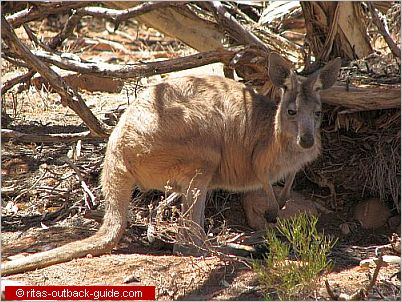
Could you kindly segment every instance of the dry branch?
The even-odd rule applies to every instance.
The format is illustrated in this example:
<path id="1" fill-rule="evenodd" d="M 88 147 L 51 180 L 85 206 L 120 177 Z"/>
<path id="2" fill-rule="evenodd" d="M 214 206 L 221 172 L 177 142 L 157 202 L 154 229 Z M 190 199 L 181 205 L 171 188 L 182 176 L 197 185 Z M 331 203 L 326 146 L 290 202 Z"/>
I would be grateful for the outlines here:
<path id="1" fill-rule="evenodd" d="M 269 51 L 266 45 L 258 38 L 252 33 L 248 31 L 229 13 L 219 1 L 212 1 L 211 4 L 213 12 L 218 23 L 223 29 L 237 41 L 243 44 L 248 45 L 253 45 L 263 49 Z"/>
<path id="2" fill-rule="evenodd" d="M 185 5 L 188 2 L 174 2 L 165 1 L 161 2 L 146 2 L 125 10 L 119 10 L 97 7 L 89 7 L 78 10 L 77 14 L 82 16 L 86 15 L 101 18 L 105 18 L 115 23 L 117 29 L 118 25 L 123 21 L 140 16 L 141 15 L 157 9 L 165 9 L 168 7 Z"/>
<path id="3" fill-rule="evenodd" d="M 199 51 L 209 51 L 224 48 L 223 41 L 224 35 L 218 28 L 216 24 L 202 19 L 185 7 L 172 7 L 161 9 L 156 9 L 135 18 L 140 22 L 143 23 L 167 35 L 178 39 L 193 48 Z M 125 9 L 138 5 L 135 1 L 129 2 L 114 1 L 112 2 L 104 2 L 104 6 Z"/>
<path id="4" fill-rule="evenodd" d="M 368 7 L 371 13 L 373 22 L 377 27 L 384 38 L 394 56 L 400 58 L 401 58 L 401 51 L 392 39 L 386 29 L 383 23 L 379 17 L 376 11 L 374 6 L 371 2 L 367 2 Z"/>
<path id="5" fill-rule="evenodd" d="M 93 135 L 88 131 L 77 133 L 68 133 L 46 134 L 35 134 L 23 133 L 18 131 L 7 129 L 1 129 L 1 140 L 8 140 L 12 139 L 16 141 L 23 142 L 32 143 L 49 143 L 60 142 L 67 143 L 76 141 L 81 140 L 89 140 L 93 141 L 96 140 L 100 141 L 100 138 Z"/>
<path id="6" fill-rule="evenodd" d="M 79 62 L 75 60 L 64 57 L 63 58 L 55 54 L 42 51 L 33 51 L 36 57 L 48 63 L 50 63 L 60 68 L 85 74 L 92 74 L 105 77 L 132 78 L 144 77 L 188 69 L 203 66 L 209 64 L 222 62 L 223 63 L 229 63 L 235 54 L 234 52 L 226 50 L 222 50 L 218 51 L 205 52 L 169 60 L 154 62 L 139 63 L 127 65 L 120 65 L 104 63 Z"/>
<path id="7" fill-rule="evenodd" d="M 90 16 L 98 18 L 103 18 L 109 20 L 115 24 L 115 29 L 117 29 L 120 23 L 131 18 L 134 18 L 151 11 L 157 9 L 163 9 L 168 7 L 175 6 L 185 5 L 187 2 L 146 2 L 148 3 L 143 3 L 133 8 L 130 8 L 126 10 L 118 10 L 106 8 L 98 7 L 87 7 L 79 9 L 70 16 L 61 33 L 54 37 L 50 43 L 49 42 L 50 47 L 59 46 L 64 39 L 71 35 L 73 31 L 76 27 L 83 16 Z"/>
<path id="8" fill-rule="evenodd" d="M 38 72 L 51 83 L 54 89 L 60 94 L 62 101 L 70 107 L 84 122 L 88 127 L 96 136 L 107 137 L 107 130 L 105 126 L 101 124 L 89 109 L 79 94 L 65 83 L 58 75 L 35 56 L 32 53 L 18 38 L 11 27 L 8 23 L 3 15 L 1 17 L 1 25 L 2 29 L 1 34 L 2 38 L 7 42 L 8 46 L 13 48 L 21 57 L 25 62 L 30 64 L 32 68 Z"/>
<path id="9" fill-rule="evenodd" d="M 384 87 L 380 86 L 370 87 L 365 87 L 349 88 L 347 91 L 346 87 L 340 86 L 333 86 L 333 87 L 321 93 L 321 98 L 323 102 L 332 105 L 355 109 L 358 111 L 375 110 L 395 108 L 400 108 L 401 106 L 400 87 Z"/>
<path id="10" fill-rule="evenodd" d="M 32 21 L 42 19 L 46 17 L 51 14 L 60 14 L 67 11 L 71 9 L 76 9 L 87 6 L 91 4 L 91 2 L 60 2 L 58 3 L 35 3 L 35 5 L 31 7 L 16 13 L 6 18 L 7 22 L 14 28 L 18 27 L 23 24 Z"/>
<path id="11" fill-rule="evenodd" d="M 84 74 L 90 74 L 107 77 L 118 78 L 133 78 L 144 77 L 192 68 L 218 62 L 229 64 L 235 56 L 235 52 L 225 50 L 200 53 L 180 58 L 156 62 L 140 63 L 129 65 L 120 65 L 101 63 L 78 62 L 67 57 L 61 57 L 55 54 L 42 51 L 33 52 L 37 57 L 48 63 L 54 64 L 60 68 L 77 72 Z M 344 86 L 335 86 L 322 92 L 322 101 L 329 104 L 353 109 L 360 111 L 396 108 L 400 108 L 400 88 L 391 86 L 383 87 L 359 87 L 346 89 Z"/>
<path id="12" fill-rule="evenodd" d="M 25 83 L 29 81 L 36 72 L 32 70 L 31 70 L 26 73 L 22 75 L 16 77 L 5 82 L 1 87 L 1 95 L 2 95 L 14 86 L 21 83 Z"/>

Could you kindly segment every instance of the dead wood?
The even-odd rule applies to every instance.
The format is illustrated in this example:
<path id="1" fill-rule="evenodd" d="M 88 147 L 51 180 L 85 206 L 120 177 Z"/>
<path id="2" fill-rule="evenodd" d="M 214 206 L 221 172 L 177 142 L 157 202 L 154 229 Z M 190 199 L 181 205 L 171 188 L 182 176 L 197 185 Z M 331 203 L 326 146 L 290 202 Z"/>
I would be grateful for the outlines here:
<path id="1" fill-rule="evenodd" d="M 181 6 L 182 7 L 170 7 L 162 9 L 156 9 L 137 17 L 135 19 L 169 36 L 176 38 L 191 47 L 199 51 L 209 51 L 224 48 L 223 42 L 224 36 L 215 23 L 202 19 L 185 7 Z M 126 2 L 115 1 L 111 2 L 104 2 L 104 6 L 122 9 L 126 9 L 138 5 L 136 2 Z"/>
<path id="2" fill-rule="evenodd" d="M 364 111 L 397 108 L 401 108 L 400 87 L 386 86 L 358 87 L 354 88 L 350 88 L 347 90 L 345 86 L 335 86 L 322 92 L 321 96 L 322 102 L 332 105 L 355 109 L 358 111 Z"/>
<path id="3" fill-rule="evenodd" d="M 249 45 L 253 45 L 257 47 L 261 48 L 267 51 L 270 51 L 265 44 L 251 32 L 246 30 L 223 6 L 220 1 L 211 1 L 211 9 L 214 14 L 219 26 L 233 38 L 238 42 L 242 44 Z"/>
<path id="4" fill-rule="evenodd" d="M 62 101 L 72 109 L 84 122 L 93 133 L 95 135 L 101 137 L 107 137 L 107 128 L 99 122 L 97 118 L 93 114 L 86 105 L 84 101 L 79 94 L 65 83 L 58 75 L 35 56 L 31 52 L 18 38 L 4 16 L 1 16 L 1 23 L 2 29 L 1 34 L 3 40 L 7 41 L 8 46 L 13 48 L 21 57 L 25 62 L 30 64 L 32 68 L 41 74 L 50 83 L 52 83 L 53 88 L 60 94 Z"/>
<path id="5" fill-rule="evenodd" d="M 392 39 L 389 34 L 380 18 L 379 17 L 376 11 L 374 6 L 371 2 L 367 2 L 367 5 L 371 13 L 374 24 L 376 25 L 380 33 L 381 33 L 389 47 L 391 51 L 395 57 L 401 58 L 401 51 L 396 44 Z"/>
<path id="6" fill-rule="evenodd" d="M 84 90 L 91 92 L 97 91 L 113 93 L 119 93 L 122 89 L 124 84 L 123 80 L 114 78 L 98 76 L 87 74 L 74 73 L 72 74 L 64 74 L 67 72 L 61 72 L 60 75 L 65 82 L 71 87 L 75 89 Z M 44 78 L 40 76 L 36 76 L 31 80 L 31 84 L 35 86 L 38 91 L 44 88 L 48 92 L 55 92 L 50 83 L 47 82 Z"/>
<path id="7" fill-rule="evenodd" d="M 104 63 L 97 63 L 81 62 L 54 54 L 42 51 L 34 51 L 33 53 L 39 58 L 45 62 L 53 64 L 60 68 L 85 74 L 89 74 L 106 77 L 127 79 L 132 78 L 144 77 L 192 68 L 218 62 L 226 64 L 233 63 L 232 60 L 236 56 L 234 52 L 225 50 L 219 51 L 211 51 L 174 59 L 156 62 L 139 63 L 131 65 L 119 65 Z M 323 102 L 332 105 L 341 106 L 359 111 L 374 110 L 394 108 L 400 108 L 400 88 L 388 85 L 386 86 L 356 87 L 335 86 L 323 92 L 321 97 Z M 245 64 L 251 67 L 250 63 L 243 62 L 239 65 Z M 264 77 L 263 72 L 259 77 Z M 251 60 L 250 57 L 245 60 Z"/>
<path id="8" fill-rule="evenodd" d="M 1 87 L 1 93 L 2 95 L 10 89 L 16 85 L 19 84 L 28 82 L 36 72 L 37 71 L 31 70 L 26 73 L 22 75 L 16 77 L 5 82 Z"/>
<path id="9" fill-rule="evenodd" d="M 373 51 L 368 38 L 365 22 L 365 16 L 363 15 L 360 2 L 323 2 L 325 1 L 310 2 L 302 1 L 300 4 L 304 14 L 307 34 L 306 37 L 309 43 L 309 46 L 316 57 L 316 61 L 325 61 L 328 56 L 333 57 L 339 56 L 351 60 L 358 58 L 362 58 L 368 55 Z"/>
<path id="10" fill-rule="evenodd" d="M 78 133 L 67 133 L 45 134 L 35 134 L 23 133 L 18 131 L 7 129 L 1 129 L 1 139 L 4 140 L 10 140 L 10 139 L 21 142 L 32 143 L 51 143 L 60 142 L 67 143 L 76 141 L 81 140 L 86 141 L 88 140 L 95 141 L 104 140 L 95 136 L 89 131 L 82 132 Z"/>
<path id="11" fill-rule="evenodd" d="M 168 7 L 185 5 L 187 2 L 150 2 L 146 3 L 143 3 L 135 7 L 124 10 L 118 10 L 100 7 L 87 7 L 81 8 L 75 11 L 72 16 L 70 16 L 62 31 L 56 36 L 52 40 L 49 45 L 53 47 L 60 45 L 62 41 L 67 37 L 71 35 L 73 31 L 76 27 L 83 16 L 90 16 L 98 18 L 103 18 L 108 20 L 114 23 L 116 30 L 121 22 L 129 19 L 134 18 L 151 11 L 157 9 L 164 9 Z"/>
<path id="12" fill-rule="evenodd" d="M 77 19 L 77 14 L 73 14 L 69 19 L 62 31 L 62 32 L 57 35 L 53 38 L 47 43 L 43 43 L 34 35 L 32 31 L 27 24 L 23 24 L 25 30 L 30 39 L 37 45 L 50 52 L 55 49 L 62 44 L 62 42 L 66 39 L 72 34 L 75 27 L 78 23 L 80 19 L 79 15 Z M 17 77 L 6 82 L 1 88 L 1 94 L 3 94 L 10 89 L 15 85 L 21 83 L 21 82 L 25 83 L 29 81 L 36 73 L 36 71 L 30 70 L 25 74 Z M 5 56 L 6 59 L 12 59 L 10 58 Z M 16 64 L 15 59 L 12 63 Z M 70 21 L 72 18 L 73 22 Z M 28 65 L 24 67 L 29 67 Z"/>
<path id="13" fill-rule="evenodd" d="M 87 6 L 91 4 L 91 2 L 66 2 L 52 3 L 36 2 L 33 6 L 16 13 L 6 18 L 7 22 L 14 28 L 18 27 L 23 24 L 31 21 L 43 19 L 44 18 L 51 14 L 60 14 L 68 11 L 72 9 L 76 9 Z"/>
<path id="14" fill-rule="evenodd" d="M 62 57 L 56 54 L 42 51 L 33 51 L 33 55 L 47 63 L 51 63 L 60 68 L 85 74 L 90 74 L 108 77 L 116 77 L 125 79 L 132 78 L 146 77 L 158 74 L 166 73 L 188 69 L 214 63 L 229 63 L 235 54 L 234 52 L 227 50 L 221 50 L 217 51 L 210 51 L 164 61 L 140 63 L 127 65 L 120 65 L 104 63 L 79 62 L 75 60 L 66 57 Z"/>
<path id="15" fill-rule="evenodd" d="M 165 9 L 169 7 L 176 6 L 181 6 L 186 4 L 188 2 L 173 2 L 165 1 L 163 2 L 148 2 L 142 3 L 134 7 L 123 10 L 117 10 L 105 8 L 97 7 L 89 7 L 78 10 L 77 14 L 82 16 L 86 15 L 101 18 L 106 18 L 115 23 L 115 30 L 122 21 L 137 17 L 148 12 L 158 9 Z"/>

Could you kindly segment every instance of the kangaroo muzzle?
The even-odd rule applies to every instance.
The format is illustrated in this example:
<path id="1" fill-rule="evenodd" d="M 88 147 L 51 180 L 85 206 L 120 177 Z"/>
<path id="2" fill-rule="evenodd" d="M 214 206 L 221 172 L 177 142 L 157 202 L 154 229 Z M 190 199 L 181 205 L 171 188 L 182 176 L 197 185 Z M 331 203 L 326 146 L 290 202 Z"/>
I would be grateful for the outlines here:
<path id="1" fill-rule="evenodd" d="M 314 146 L 315 140 L 314 135 L 309 133 L 310 134 L 304 134 L 300 135 L 297 137 L 297 141 L 298 145 L 305 149 L 308 149 Z"/>

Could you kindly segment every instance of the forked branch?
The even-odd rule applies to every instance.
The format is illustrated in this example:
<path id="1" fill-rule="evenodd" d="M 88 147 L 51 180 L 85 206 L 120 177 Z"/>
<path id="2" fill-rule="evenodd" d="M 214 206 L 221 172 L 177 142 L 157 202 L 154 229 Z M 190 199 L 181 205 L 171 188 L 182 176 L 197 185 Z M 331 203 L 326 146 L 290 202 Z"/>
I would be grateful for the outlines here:
<path id="1" fill-rule="evenodd" d="M 3 15 L 1 17 L 1 25 L 2 29 L 1 33 L 2 39 L 6 41 L 9 47 L 13 49 L 25 62 L 30 64 L 32 68 L 42 75 L 60 95 L 63 103 L 69 106 L 84 122 L 95 136 L 103 137 L 107 137 L 108 130 L 105 125 L 101 124 L 98 120 L 86 105 L 84 101 L 78 93 L 64 82 L 64 80 L 38 58 L 20 41 Z"/>

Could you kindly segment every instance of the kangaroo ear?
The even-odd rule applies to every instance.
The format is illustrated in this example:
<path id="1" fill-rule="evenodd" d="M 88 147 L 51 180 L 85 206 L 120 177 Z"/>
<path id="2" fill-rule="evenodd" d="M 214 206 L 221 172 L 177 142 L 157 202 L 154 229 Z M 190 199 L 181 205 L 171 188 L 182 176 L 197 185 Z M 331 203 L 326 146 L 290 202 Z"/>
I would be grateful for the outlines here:
<path id="1" fill-rule="evenodd" d="M 325 65 L 322 69 L 318 71 L 318 78 L 314 86 L 317 90 L 319 89 L 324 90 L 329 88 L 333 86 L 335 83 L 337 79 L 338 74 L 341 67 L 341 57 L 340 59 L 339 57 L 334 59 Z M 314 74 L 311 76 L 314 77 Z M 315 77 L 317 76 L 316 74 Z"/>
<path id="2" fill-rule="evenodd" d="M 288 64 L 279 54 L 272 52 L 269 56 L 268 74 L 272 83 L 276 86 L 286 89 L 291 89 L 288 86 L 292 84 L 292 78 L 295 76 Z"/>

